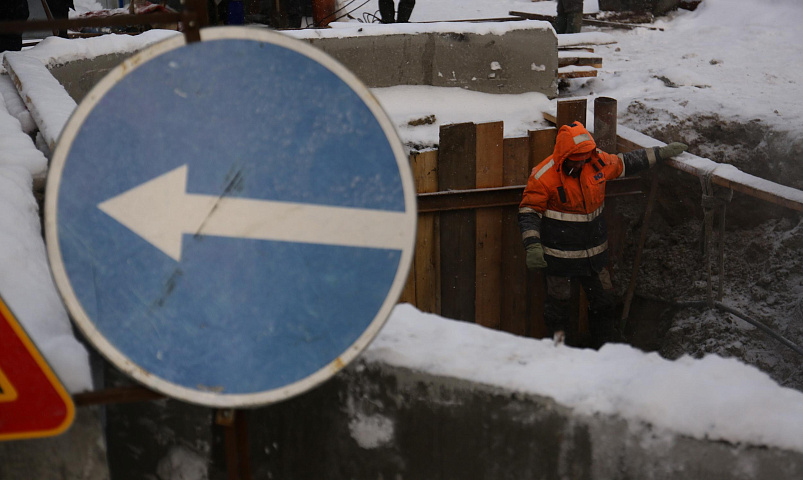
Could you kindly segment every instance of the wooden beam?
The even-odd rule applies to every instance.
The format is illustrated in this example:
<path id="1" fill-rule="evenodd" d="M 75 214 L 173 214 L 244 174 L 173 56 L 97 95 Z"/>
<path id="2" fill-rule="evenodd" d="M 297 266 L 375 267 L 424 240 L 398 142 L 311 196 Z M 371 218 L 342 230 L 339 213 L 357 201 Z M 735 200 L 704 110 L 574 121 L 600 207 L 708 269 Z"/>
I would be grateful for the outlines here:
<path id="1" fill-rule="evenodd" d="M 569 67 L 563 67 L 558 69 L 557 77 L 561 79 L 582 78 L 593 77 L 597 77 L 597 70 L 592 67 L 577 67 L 571 66 Z"/>

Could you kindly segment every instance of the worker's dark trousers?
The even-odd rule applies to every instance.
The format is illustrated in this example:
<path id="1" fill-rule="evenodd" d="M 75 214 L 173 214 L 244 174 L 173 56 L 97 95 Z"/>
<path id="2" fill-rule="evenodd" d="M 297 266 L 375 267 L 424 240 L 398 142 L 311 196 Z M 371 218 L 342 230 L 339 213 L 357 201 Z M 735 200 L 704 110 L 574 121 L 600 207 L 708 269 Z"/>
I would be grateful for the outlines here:
<path id="1" fill-rule="evenodd" d="M 408 22 L 413 10 L 415 4 L 415 0 L 400 0 L 397 14 L 395 11 L 394 2 L 393 0 L 379 0 L 379 10 L 382 23 L 404 23 Z"/>
<path id="2" fill-rule="evenodd" d="M 547 293 L 544 309 L 544 321 L 551 332 L 564 331 L 567 335 L 567 345 L 578 345 L 578 338 L 572 338 L 574 331 L 569 324 L 570 308 L 578 308 L 572 303 L 571 292 L 572 282 L 578 282 L 585 292 L 589 305 L 589 327 L 591 335 L 591 346 L 599 348 L 603 343 L 618 338 L 615 326 L 617 300 L 607 269 L 600 273 L 587 276 L 566 277 L 546 275 Z"/>
<path id="3" fill-rule="evenodd" d="M 582 25 L 582 20 L 583 2 L 576 0 L 559 0 L 557 4 L 557 17 L 553 23 L 556 33 L 561 34 L 580 33 Z"/>

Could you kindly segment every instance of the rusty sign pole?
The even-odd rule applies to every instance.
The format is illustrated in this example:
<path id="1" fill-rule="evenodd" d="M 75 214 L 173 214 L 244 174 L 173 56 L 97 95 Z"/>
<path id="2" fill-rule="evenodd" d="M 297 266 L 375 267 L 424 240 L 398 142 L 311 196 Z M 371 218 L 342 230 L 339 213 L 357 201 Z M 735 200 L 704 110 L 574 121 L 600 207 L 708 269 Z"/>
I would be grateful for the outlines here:
<path id="1" fill-rule="evenodd" d="M 187 43 L 191 43 L 200 41 L 200 29 L 208 24 L 208 14 L 207 5 L 204 0 L 185 0 L 186 21 L 184 27 L 184 33 Z"/>

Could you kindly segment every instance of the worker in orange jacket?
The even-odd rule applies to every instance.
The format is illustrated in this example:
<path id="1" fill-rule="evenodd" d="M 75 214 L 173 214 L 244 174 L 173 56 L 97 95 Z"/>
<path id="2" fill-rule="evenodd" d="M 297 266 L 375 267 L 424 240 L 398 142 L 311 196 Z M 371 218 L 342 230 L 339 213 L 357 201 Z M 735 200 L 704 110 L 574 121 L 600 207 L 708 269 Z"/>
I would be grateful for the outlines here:
<path id="1" fill-rule="evenodd" d="M 589 321 L 593 346 L 599 346 L 613 336 L 616 301 L 608 272 L 607 229 L 603 213 L 606 181 L 638 173 L 651 167 L 657 162 L 684 152 L 688 147 L 681 143 L 672 143 L 663 147 L 656 147 L 615 155 L 598 150 L 592 136 L 579 121 L 559 128 L 554 153 L 533 169 L 524 192 L 518 218 L 526 253 L 526 264 L 529 269 L 545 269 L 547 289 L 544 316 L 545 323 L 552 331 L 556 342 L 562 344 L 568 324 L 571 280 L 579 281 L 589 301 Z M 577 339 L 569 339 L 570 344 Z"/>

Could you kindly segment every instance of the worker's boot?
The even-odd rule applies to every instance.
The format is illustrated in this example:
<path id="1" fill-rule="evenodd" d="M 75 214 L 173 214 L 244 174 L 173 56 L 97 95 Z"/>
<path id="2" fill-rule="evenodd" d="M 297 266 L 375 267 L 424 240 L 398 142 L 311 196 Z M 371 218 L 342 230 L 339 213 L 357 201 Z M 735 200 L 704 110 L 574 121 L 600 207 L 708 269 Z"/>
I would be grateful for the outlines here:
<path id="1" fill-rule="evenodd" d="M 597 310 L 589 310 L 589 328 L 591 336 L 591 348 L 598 349 L 607 343 L 624 343 L 627 341 L 617 327 L 617 309 L 614 307 L 608 307 Z"/>
<path id="2" fill-rule="evenodd" d="M 414 0 L 406 1 L 408 0 L 401 0 L 399 4 L 396 22 L 399 23 L 408 23 L 412 12 L 415 4 Z"/>

